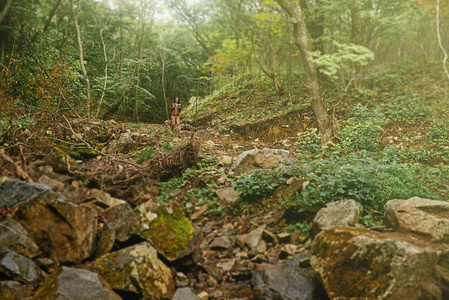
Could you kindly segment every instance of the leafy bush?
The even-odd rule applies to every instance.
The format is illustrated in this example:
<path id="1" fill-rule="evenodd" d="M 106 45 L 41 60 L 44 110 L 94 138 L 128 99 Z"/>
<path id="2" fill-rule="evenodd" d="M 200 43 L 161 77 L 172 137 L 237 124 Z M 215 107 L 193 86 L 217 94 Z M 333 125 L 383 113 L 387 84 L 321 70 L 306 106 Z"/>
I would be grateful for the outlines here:
<path id="1" fill-rule="evenodd" d="M 256 170 L 249 175 L 243 175 L 242 179 L 237 181 L 234 186 L 237 190 L 242 192 L 241 198 L 244 200 L 253 201 L 259 200 L 261 198 L 270 196 L 281 184 L 285 182 L 286 178 L 282 176 L 280 172 L 271 170 Z"/>
<path id="2" fill-rule="evenodd" d="M 367 157 L 365 152 L 361 152 L 342 156 L 338 153 L 334 153 L 328 158 L 298 166 L 293 170 L 295 176 L 303 178 L 306 182 L 306 186 L 301 195 L 297 200 L 295 204 L 300 206 L 304 209 L 315 211 L 325 206 L 328 202 L 346 199 L 354 199 L 363 205 L 367 209 L 382 212 L 385 204 L 389 200 L 397 198 L 404 199 L 417 196 L 434 199 L 442 198 L 436 194 L 427 186 L 420 174 L 422 166 L 418 164 L 401 164 L 398 160 L 375 157 Z"/>

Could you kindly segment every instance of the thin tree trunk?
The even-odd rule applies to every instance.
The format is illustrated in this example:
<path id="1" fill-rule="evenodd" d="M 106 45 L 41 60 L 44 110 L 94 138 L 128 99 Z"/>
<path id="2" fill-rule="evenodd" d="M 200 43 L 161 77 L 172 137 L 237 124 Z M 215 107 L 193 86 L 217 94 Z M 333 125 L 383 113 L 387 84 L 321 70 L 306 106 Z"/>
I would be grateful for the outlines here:
<path id="1" fill-rule="evenodd" d="M 47 20 L 44 26 L 43 31 L 44 33 L 46 30 L 49 26 L 51 22 L 51 21 L 55 14 L 61 2 L 61 0 L 58 0 L 54 7 L 53 7 Z"/>
<path id="2" fill-rule="evenodd" d="M 336 128 L 334 128 L 332 120 L 328 113 L 320 95 L 318 79 L 316 69 L 312 59 L 310 46 L 306 30 L 304 19 L 299 4 L 294 0 L 276 0 L 279 4 L 288 14 L 291 18 L 291 22 L 293 23 L 293 37 L 296 45 L 300 51 L 303 64 L 305 69 L 307 82 L 306 85 L 309 95 L 313 112 L 314 112 L 319 132 L 324 135 L 323 143 L 329 142 L 332 138 L 336 136 Z"/>
<path id="3" fill-rule="evenodd" d="M 443 65 L 444 70 L 447 77 L 449 80 L 449 73 L 446 64 L 448 57 L 448 55 L 445 49 L 442 44 L 440 32 L 439 20 L 439 16 L 440 0 L 437 0 L 437 5 L 436 10 L 437 32 L 438 42 L 440 47 L 444 54 Z"/>
<path id="4" fill-rule="evenodd" d="M 91 3 L 92 10 L 94 13 L 94 17 L 97 28 L 98 27 L 100 38 L 102 44 L 105 62 L 104 72 L 105 74 L 105 79 L 101 96 L 97 109 L 95 116 L 98 117 L 99 112 L 102 105 L 102 104 L 107 86 L 108 76 L 108 65 L 109 65 L 107 53 L 103 35 L 103 29 L 100 27 L 96 13 L 94 10 L 93 4 Z"/>
<path id="5" fill-rule="evenodd" d="M 13 0 L 7 0 L 7 1 L 4 7 L 0 13 L 0 23 L 1 23 L 7 14 L 8 11 L 11 5 Z"/>
<path id="6" fill-rule="evenodd" d="M 81 67 L 83 74 L 84 77 L 86 81 L 87 89 L 87 97 L 86 101 L 87 111 L 87 119 L 89 123 L 90 117 L 91 99 L 90 82 L 84 63 L 83 47 L 81 38 L 81 34 L 78 22 L 77 14 L 74 7 L 73 2 L 73 0 L 70 0 L 71 5 L 72 13 L 74 20 L 77 35 L 77 39 L 79 47 L 79 54 Z"/>
<path id="7" fill-rule="evenodd" d="M 162 64 L 162 73 L 161 80 L 163 93 L 165 105 L 165 108 L 167 119 L 168 120 L 170 121 L 168 110 L 168 106 L 166 94 L 165 83 L 164 76 L 165 78 L 165 57 L 164 59 L 161 53 L 160 56 Z"/>

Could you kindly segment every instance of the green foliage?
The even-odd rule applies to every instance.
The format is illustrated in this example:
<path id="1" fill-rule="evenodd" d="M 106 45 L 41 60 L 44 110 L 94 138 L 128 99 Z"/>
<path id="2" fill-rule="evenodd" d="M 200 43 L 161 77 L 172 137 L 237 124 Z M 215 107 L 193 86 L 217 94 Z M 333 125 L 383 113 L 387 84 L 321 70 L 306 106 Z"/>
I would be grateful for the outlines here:
<path id="1" fill-rule="evenodd" d="M 282 176 L 280 172 L 271 170 L 261 170 L 257 169 L 249 175 L 244 174 L 241 179 L 235 182 L 234 188 L 237 190 L 242 192 L 241 199 L 251 202 L 253 202 L 262 198 L 270 196 L 286 179 Z"/>
<path id="2" fill-rule="evenodd" d="M 345 72 L 349 73 L 353 72 L 355 66 L 366 66 L 370 61 L 374 60 L 374 53 L 366 47 L 350 43 L 348 44 L 344 44 L 334 41 L 333 45 L 336 49 L 335 53 L 329 54 L 322 54 L 319 52 L 314 52 L 314 62 L 319 68 L 320 72 L 328 76 L 332 79 L 337 80 L 338 78 L 339 72 Z"/>
<path id="3" fill-rule="evenodd" d="M 353 153 L 343 156 L 338 152 L 332 154 L 327 158 L 312 161 L 296 167 L 293 171 L 295 176 L 303 178 L 307 184 L 296 204 L 307 210 L 314 211 L 325 206 L 328 202 L 347 199 L 354 199 L 363 205 L 365 209 L 369 209 L 382 212 L 386 201 L 393 199 L 406 199 L 414 196 L 418 196 L 433 199 L 442 198 L 429 188 L 420 173 L 424 170 L 420 164 L 413 164 L 401 163 L 396 159 L 387 159 L 375 156 L 367 157 L 365 151 L 357 153 Z"/>
<path id="4" fill-rule="evenodd" d="M 138 164 L 142 164 L 144 162 L 149 160 L 154 157 L 155 153 L 154 149 L 150 147 L 148 148 L 146 148 L 142 151 L 140 153 L 136 160 L 137 165 Z"/>
<path id="5" fill-rule="evenodd" d="M 373 152 L 377 150 L 377 143 L 383 130 L 382 126 L 384 125 L 385 121 L 384 114 L 376 109 L 369 109 L 363 106 L 358 105 L 353 108 L 352 116 L 340 123 L 341 127 L 339 131 L 340 142 L 336 148 L 346 152 L 364 150 Z"/>
<path id="6" fill-rule="evenodd" d="M 312 226 L 309 224 L 311 223 L 303 222 L 297 222 L 299 223 L 291 224 L 288 227 L 288 231 L 298 231 L 302 233 L 304 235 L 310 235 L 312 231 Z"/>

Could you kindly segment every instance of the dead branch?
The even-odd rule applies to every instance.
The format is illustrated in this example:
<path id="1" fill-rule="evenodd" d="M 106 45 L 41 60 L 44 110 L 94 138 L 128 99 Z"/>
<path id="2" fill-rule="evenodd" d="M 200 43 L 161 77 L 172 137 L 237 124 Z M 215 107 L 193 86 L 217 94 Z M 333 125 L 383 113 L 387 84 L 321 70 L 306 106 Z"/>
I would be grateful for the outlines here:
<path id="1" fill-rule="evenodd" d="M 187 142 L 177 148 L 164 153 L 161 153 L 155 156 L 148 164 L 147 168 L 151 175 L 151 177 L 158 178 L 167 175 L 174 175 L 188 168 L 193 166 L 197 163 L 199 155 L 199 143 L 194 139 L 192 134 L 192 138 Z"/>

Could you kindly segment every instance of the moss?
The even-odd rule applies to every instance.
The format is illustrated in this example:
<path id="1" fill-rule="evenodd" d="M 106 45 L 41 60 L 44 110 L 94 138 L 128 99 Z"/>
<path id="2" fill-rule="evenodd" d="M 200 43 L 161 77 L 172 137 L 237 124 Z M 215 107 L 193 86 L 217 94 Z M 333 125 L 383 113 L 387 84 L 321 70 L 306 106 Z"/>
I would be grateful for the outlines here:
<path id="1" fill-rule="evenodd" d="M 158 217 L 149 224 L 150 228 L 141 234 L 146 238 L 151 241 L 154 246 L 168 259 L 177 259 L 177 252 L 187 249 L 189 244 L 193 237 L 194 229 L 189 219 L 185 217 L 178 203 L 173 202 L 171 204 L 159 206 L 154 213 L 156 213 Z M 171 209 L 171 213 L 167 211 Z"/>

